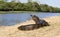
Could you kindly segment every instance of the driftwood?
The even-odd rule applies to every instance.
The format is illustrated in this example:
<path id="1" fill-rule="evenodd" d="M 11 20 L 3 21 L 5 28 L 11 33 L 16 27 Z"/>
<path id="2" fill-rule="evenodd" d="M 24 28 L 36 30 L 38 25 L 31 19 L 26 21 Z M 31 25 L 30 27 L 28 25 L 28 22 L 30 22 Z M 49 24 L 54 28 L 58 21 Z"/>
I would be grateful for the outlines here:
<path id="1" fill-rule="evenodd" d="M 31 30 L 37 29 L 41 26 L 35 24 L 32 24 L 28 25 L 23 25 L 17 28 L 20 30 L 26 30 L 24 31 Z"/>
<path id="2" fill-rule="evenodd" d="M 18 29 L 21 30 L 25 31 L 37 29 L 41 27 L 48 26 L 50 25 L 44 20 L 38 19 L 40 18 L 35 15 L 31 15 L 32 19 L 34 20 L 36 24 L 32 24 L 19 26 Z"/>
<path id="3" fill-rule="evenodd" d="M 39 17 L 35 15 L 31 15 L 32 19 L 34 20 L 36 24 L 40 24 L 42 26 L 49 26 L 48 22 L 46 22 L 46 21 L 39 18 Z"/>

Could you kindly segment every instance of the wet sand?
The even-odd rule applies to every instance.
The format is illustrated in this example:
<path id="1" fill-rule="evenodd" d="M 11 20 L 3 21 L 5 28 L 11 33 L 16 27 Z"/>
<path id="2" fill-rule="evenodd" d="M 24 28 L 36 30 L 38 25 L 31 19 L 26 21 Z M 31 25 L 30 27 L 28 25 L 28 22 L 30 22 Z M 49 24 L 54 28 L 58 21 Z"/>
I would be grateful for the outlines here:
<path id="1" fill-rule="evenodd" d="M 28 20 L 24 22 L 11 26 L 0 26 L 0 37 L 60 37 L 60 16 L 51 16 L 53 17 L 42 18 L 45 20 L 51 25 L 49 26 L 40 28 L 35 30 L 27 31 L 22 31 L 17 29 L 17 27 L 21 26 L 22 25 L 34 24 L 35 22 L 32 20 Z"/>

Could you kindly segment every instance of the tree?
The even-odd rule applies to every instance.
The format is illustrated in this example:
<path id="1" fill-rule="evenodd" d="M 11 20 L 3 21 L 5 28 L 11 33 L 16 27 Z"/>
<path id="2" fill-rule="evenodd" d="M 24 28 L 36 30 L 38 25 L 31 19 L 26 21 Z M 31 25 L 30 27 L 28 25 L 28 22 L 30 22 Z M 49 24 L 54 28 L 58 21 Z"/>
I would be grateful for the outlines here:
<path id="1" fill-rule="evenodd" d="M 33 2 L 32 5 L 32 10 L 35 11 L 41 11 L 39 4 L 37 2 Z"/>
<path id="2" fill-rule="evenodd" d="M 28 2 L 32 2 L 32 0 L 28 0 Z"/>
<path id="3" fill-rule="evenodd" d="M 12 3 L 12 1 L 15 2 L 20 2 L 20 0 L 11 0 Z"/>
<path id="4" fill-rule="evenodd" d="M 23 4 L 19 2 L 18 2 L 14 8 L 14 10 L 20 11 L 18 10 L 24 10 L 24 4 Z"/>
<path id="5" fill-rule="evenodd" d="M 0 0 L 0 1 L 5 2 L 8 0 Z"/>

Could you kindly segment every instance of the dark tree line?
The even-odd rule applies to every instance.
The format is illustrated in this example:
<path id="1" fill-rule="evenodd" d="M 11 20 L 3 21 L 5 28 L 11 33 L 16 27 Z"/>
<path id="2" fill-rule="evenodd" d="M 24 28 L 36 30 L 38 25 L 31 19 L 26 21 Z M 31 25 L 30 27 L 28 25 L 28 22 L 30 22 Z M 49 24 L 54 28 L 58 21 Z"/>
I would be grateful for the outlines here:
<path id="1" fill-rule="evenodd" d="M 60 8 L 49 6 L 45 4 L 39 4 L 36 2 L 31 2 L 25 3 L 17 2 L 11 1 L 13 2 L 6 2 L 0 1 L 0 11 L 34 11 L 47 12 L 60 12 Z"/>

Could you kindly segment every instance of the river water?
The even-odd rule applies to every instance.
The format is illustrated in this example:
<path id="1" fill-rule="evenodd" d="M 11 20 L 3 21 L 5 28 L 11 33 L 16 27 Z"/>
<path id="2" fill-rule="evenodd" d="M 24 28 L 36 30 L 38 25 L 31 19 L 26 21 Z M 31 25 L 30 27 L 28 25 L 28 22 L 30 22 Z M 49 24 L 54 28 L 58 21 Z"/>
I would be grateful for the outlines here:
<path id="1" fill-rule="evenodd" d="M 30 19 L 31 18 L 30 15 L 36 15 L 40 18 L 42 18 L 54 16 L 60 16 L 60 13 L 41 13 L 37 12 L 39 13 L 35 12 L 37 13 L 29 12 L 31 13 L 23 13 L 11 14 L 0 14 L 0 26 L 8 26 L 15 25 L 15 24 L 23 22 Z"/>

